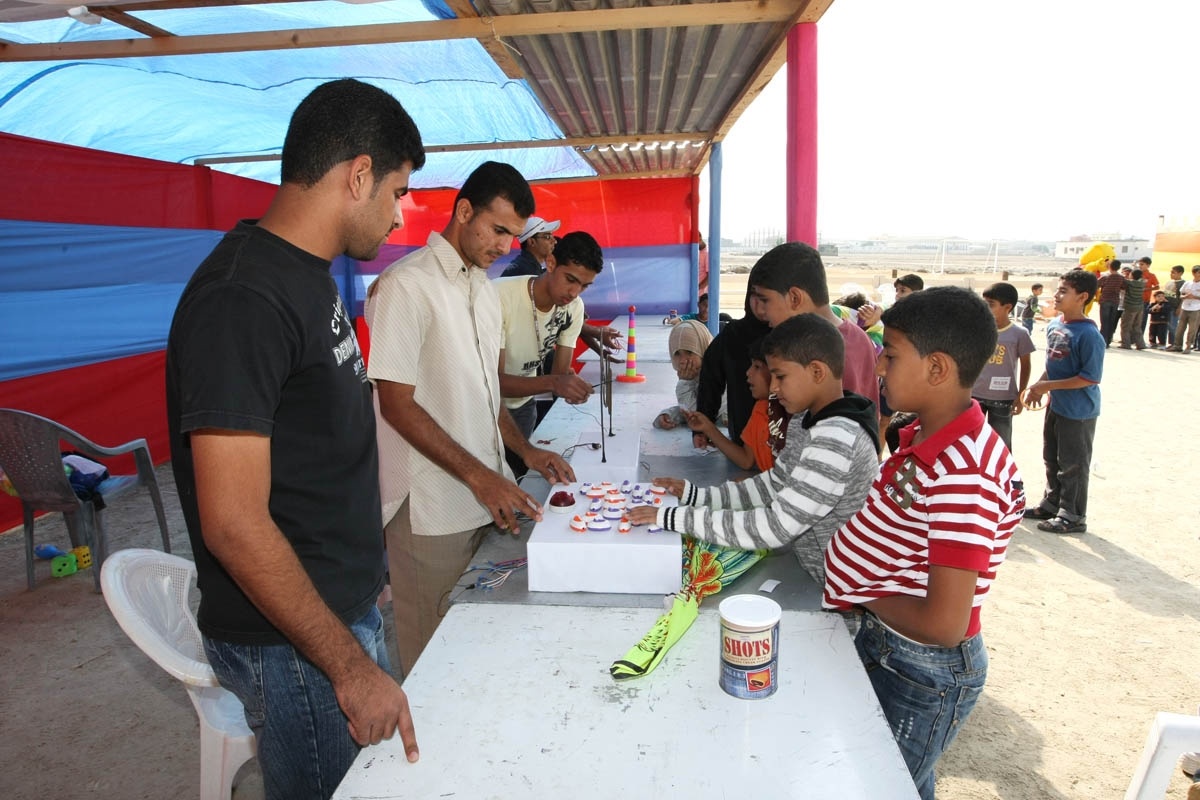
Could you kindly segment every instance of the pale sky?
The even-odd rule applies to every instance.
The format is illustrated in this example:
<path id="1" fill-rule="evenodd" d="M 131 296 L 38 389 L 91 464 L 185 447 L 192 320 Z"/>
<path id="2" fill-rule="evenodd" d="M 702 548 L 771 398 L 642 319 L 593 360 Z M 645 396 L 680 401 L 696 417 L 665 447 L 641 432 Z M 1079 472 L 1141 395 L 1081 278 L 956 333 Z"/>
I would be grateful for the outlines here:
<path id="1" fill-rule="evenodd" d="M 1049 0 L 984 4 L 960 0 L 836 0 L 818 25 L 819 89 L 819 229 L 823 239 L 896 235 L 963 236 L 976 239 L 1064 239 L 1074 234 L 1103 233 L 1152 238 L 1159 214 L 1200 214 L 1200 3 L 1195 0 Z M 722 236 L 738 240 L 754 229 L 784 226 L 785 69 L 781 71 L 737 123 L 724 143 Z M 707 170 L 700 185 L 707 196 Z M 705 209 L 701 229 L 709 228 Z"/>

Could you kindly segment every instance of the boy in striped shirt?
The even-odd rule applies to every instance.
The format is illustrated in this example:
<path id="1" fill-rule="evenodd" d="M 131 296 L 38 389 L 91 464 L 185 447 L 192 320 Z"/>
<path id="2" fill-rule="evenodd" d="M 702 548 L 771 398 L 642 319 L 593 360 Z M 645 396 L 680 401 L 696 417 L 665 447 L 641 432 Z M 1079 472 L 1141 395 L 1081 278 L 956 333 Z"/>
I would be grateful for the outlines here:
<path id="1" fill-rule="evenodd" d="M 761 344 L 771 376 L 770 389 L 791 416 L 786 443 L 770 471 L 705 489 L 678 478 L 656 478 L 654 482 L 681 499 L 678 507 L 641 507 L 630 510 L 629 519 L 635 525 L 651 523 L 715 544 L 749 550 L 791 546 L 800 564 L 820 586 L 824 584 L 824 552 L 832 533 L 860 508 L 878 466 L 877 416 L 872 401 L 843 389 L 842 376 L 845 343 L 835 324 L 811 312 L 779 322 Z"/>
<path id="2" fill-rule="evenodd" d="M 980 632 L 980 606 L 1005 556 L 1008 541 L 1026 506 L 1023 486 L 1012 456 L 970 395 L 973 384 L 995 349 L 998 331 L 986 304 L 972 292 L 954 287 L 941 287 L 914 294 L 884 312 L 884 350 L 877 367 L 889 404 L 898 411 L 915 411 L 918 420 L 901 432 L 901 447 L 884 462 L 862 509 L 835 533 L 826 551 L 825 608 L 843 611 L 862 609 L 865 615 L 856 639 L 857 650 L 923 800 L 934 798 L 934 765 L 976 703 L 986 679 L 987 656 Z"/>

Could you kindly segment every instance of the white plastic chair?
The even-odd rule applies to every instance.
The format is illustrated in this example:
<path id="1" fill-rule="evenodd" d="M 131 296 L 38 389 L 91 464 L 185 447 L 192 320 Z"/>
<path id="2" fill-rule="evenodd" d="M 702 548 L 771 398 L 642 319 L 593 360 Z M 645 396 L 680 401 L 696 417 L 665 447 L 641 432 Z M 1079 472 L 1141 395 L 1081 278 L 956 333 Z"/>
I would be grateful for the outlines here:
<path id="1" fill-rule="evenodd" d="M 189 593 L 196 577 L 195 563 L 179 557 L 151 549 L 124 549 L 111 554 L 101 568 L 101 585 L 106 602 L 121 628 L 138 647 L 170 674 L 184 683 L 199 718 L 201 771 L 200 800 L 229 800 L 233 779 L 241 765 L 256 755 L 255 739 L 245 720 L 243 706 L 236 696 L 219 686 L 214 673 L 206 659 L 197 625 L 189 604 Z"/>
<path id="2" fill-rule="evenodd" d="M 1200 716 L 1185 715 L 1165 712 L 1158 712 L 1152 724 L 1141 757 L 1125 795 L 1125 800 L 1162 800 L 1166 793 L 1172 774 L 1181 755 L 1186 752 L 1200 751 Z"/>

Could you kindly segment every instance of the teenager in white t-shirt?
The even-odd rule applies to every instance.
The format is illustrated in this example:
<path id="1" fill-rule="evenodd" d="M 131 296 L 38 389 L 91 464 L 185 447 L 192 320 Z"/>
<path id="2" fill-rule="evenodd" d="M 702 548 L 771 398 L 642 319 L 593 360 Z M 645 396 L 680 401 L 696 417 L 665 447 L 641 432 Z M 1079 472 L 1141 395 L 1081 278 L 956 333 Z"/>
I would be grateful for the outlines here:
<path id="1" fill-rule="evenodd" d="M 584 319 L 584 305 L 579 295 L 598 277 L 603 265 L 603 253 L 596 240 L 586 232 L 576 231 L 562 237 L 546 261 L 546 270 L 536 278 L 521 276 L 497 279 L 494 284 L 499 294 L 503 321 L 499 358 L 500 392 L 504 402 L 517 425 L 528 439 L 536 423 L 535 394 L 549 394 L 573 404 L 585 402 L 592 393 L 592 386 L 573 372 L 571 362 Z M 553 357 L 549 371 L 545 366 L 551 353 Z"/>

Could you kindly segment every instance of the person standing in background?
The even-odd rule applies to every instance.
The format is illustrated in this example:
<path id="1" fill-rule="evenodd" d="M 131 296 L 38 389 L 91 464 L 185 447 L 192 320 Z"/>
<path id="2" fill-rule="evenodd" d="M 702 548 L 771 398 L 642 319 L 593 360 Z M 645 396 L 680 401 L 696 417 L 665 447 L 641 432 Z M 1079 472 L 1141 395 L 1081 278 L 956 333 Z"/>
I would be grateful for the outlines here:
<path id="1" fill-rule="evenodd" d="M 1044 288 L 1041 283 L 1036 283 L 1031 286 L 1030 293 L 1027 297 L 1025 303 L 1021 316 L 1021 323 L 1028 333 L 1032 333 L 1035 319 L 1040 315 L 1041 311 L 1039 302 L 1039 298 Z"/>
<path id="2" fill-rule="evenodd" d="M 1145 282 L 1142 305 L 1144 310 L 1148 307 L 1152 300 L 1154 292 L 1160 288 L 1159 278 L 1150 269 L 1152 261 L 1149 257 L 1143 256 L 1135 262 L 1135 269 L 1140 269 L 1142 273 L 1142 278 Z M 1141 328 L 1144 341 L 1149 315 L 1144 313 L 1142 317 Z"/>
<path id="3" fill-rule="evenodd" d="M 1188 353 L 1193 349 L 1194 341 L 1197 337 L 1200 324 L 1200 265 L 1194 265 L 1192 269 L 1192 280 L 1182 283 L 1179 290 L 1180 301 L 1180 311 L 1179 318 L 1175 332 L 1175 344 L 1167 350 Z"/>
<path id="4" fill-rule="evenodd" d="M 1128 349 L 1134 347 L 1138 350 L 1145 350 L 1145 343 L 1142 332 L 1143 326 L 1144 309 L 1143 300 L 1145 285 L 1141 270 L 1132 270 L 1131 279 L 1126 280 L 1126 288 L 1124 294 L 1124 304 L 1120 320 L 1121 336 L 1120 349 Z"/>
<path id="5" fill-rule="evenodd" d="M 522 231 L 517 238 L 520 245 L 520 253 L 502 273 L 501 277 L 527 276 L 536 277 L 542 273 L 547 259 L 552 252 L 556 241 L 554 232 L 558 230 L 561 224 L 559 220 L 547 221 L 534 215 L 528 219 Z"/>
<path id="6" fill-rule="evenodd" d="M 1164 286 L 1164 293 L 1170 308 L 1167 324 L 1168 347 L 1175 345 L 1174 333 L 1178 323 L 1181 301 L 1180 291 L 1184 283 L 1184 266 L 1176 265 L 1170 270 L 1170 278 Z"/>
<path id="7" fill-rule="evenodd" d="M 1109 263 L 1109 272 L 1098 278 L 1098 298 L 1100 306 L 1100 333 L 1106 348 L 1110 345 L 1117 328 L 1120 314 L 1120 296 L 1125 287 L 1125 279 L 1121 274 L 1121 261 L 1114 259 Z"/>

